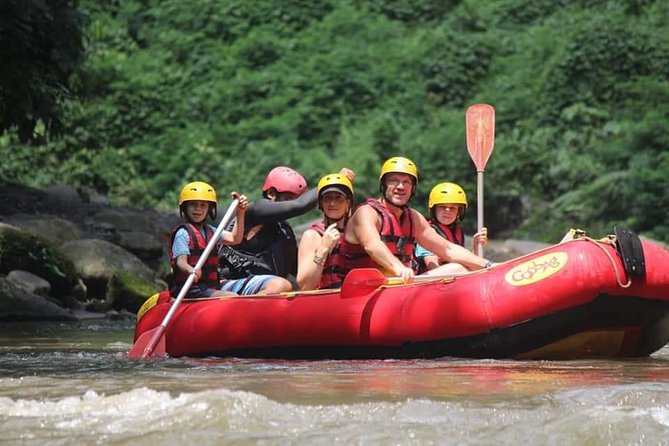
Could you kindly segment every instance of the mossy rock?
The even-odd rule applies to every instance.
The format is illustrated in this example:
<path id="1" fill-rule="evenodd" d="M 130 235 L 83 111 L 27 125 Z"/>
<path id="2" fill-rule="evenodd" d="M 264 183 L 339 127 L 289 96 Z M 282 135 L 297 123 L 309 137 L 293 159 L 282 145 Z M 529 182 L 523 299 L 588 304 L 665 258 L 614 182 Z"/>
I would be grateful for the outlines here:
<path id="1" fill-rule="evenodd" d="M 62 251 L 44 239 L 10 225 L 0 223 L 0 273 L 6 274 L 13 270 L 23 270 L 34 274 L 50 282 L 52 296 L 60 298 L 67 297 L 78 281 L 78 277 L 74 265 Z"/>
<path id="2" fill-rule="evenodd" d="M 170 284 L 173 279 L 172 273 L 172 269 L 168 260 L 162 260 L 157 266 L 155 270 L 156 272 L 156 277 L 163 281 Z"/>
<path id="3" fill-rule="evenodd" d="M 148 297 L 166 287 L 166 285 L 147 281 L 133 274 L 126 272 L 115 272 L 107 284 L 106 301 L 110 303 L 112 308 L 119 311 L 124 309 L 135 314 Z"/>

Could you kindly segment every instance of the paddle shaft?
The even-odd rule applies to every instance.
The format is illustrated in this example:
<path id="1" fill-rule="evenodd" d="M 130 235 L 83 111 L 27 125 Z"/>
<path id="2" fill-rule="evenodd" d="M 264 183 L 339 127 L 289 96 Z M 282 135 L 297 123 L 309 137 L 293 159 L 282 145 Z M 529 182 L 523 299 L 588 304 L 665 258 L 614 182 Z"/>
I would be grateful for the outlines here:
<path id="1" fill-rule="evenodd" d="M 195 270 L 201 269 L 221 235 L 226 226 L 228 225 L 239 203 L 239 200 L 234 200 L 227 210 L 216 230 L 213 236 L 209 241 L 202 254 L 194 267 L 194 271 L 189 275 L 185 283 L 181 289 L 175 301 L 161 323 L 148 343 L 141 356 L 144 358 L 150 356 L 163 335 L 168 324 L 195 280 Z"/>
<path id="2" fill-rule="evenodd" d="M 477 232 L 481 231 L 484 225 L 484 171 L 478 171 L 477 174 Z M 483 257 L 483 245 L 479 242 L 476 247 L 477 255 Z"/>
<path id="3" fill-rule="evenodd" d="M 484 170 L 487 160 L 483 161 L 482 159 L 484 155 L 483 150 L 483 145 L 484 131 L 482 119 L 479 118 L 477 127 L 476 140 L 476 150 L 481 158 L 477 166 L 477 232 L 480 232 L 484 225 Z M 476 254 L 483 257 L 483 248 L 482 243 L 478 242 L 476 248 Z"/>

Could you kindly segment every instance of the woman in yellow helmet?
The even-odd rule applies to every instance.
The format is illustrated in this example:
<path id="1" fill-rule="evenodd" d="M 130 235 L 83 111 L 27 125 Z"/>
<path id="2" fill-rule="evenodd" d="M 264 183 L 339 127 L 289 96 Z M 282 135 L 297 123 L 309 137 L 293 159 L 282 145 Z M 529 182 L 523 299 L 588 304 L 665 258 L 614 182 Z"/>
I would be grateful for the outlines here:
<path id="1" fill-rule="evenodd" d="M 297 281 L 301 290 L 310 290 L 320 288 L 331 288 L 340 286 L 346 271 L 343 264 L 344 260 L 339 253 L 340 237 L 351 214 L 354 194 L 353 187 L 354 172 L 348 169 L 343 169 L 338 173 L 327 174 L 319 181 L 317 189 L 319 209 L 323 211 L 323 220 L 314 224 L 304 232 L 301 239 L 298 252 L 298 264 Z"/>
<path id="2" fill-rule="evenodd" d="M 182 188 L 179 199 L 179 207 L 181 215 L 185 221 L 172 230 L 169 257 L 173 273 L 173 284 L 170 290 L 172 295 L 176 297 L 186 282 L 190 274 L 195 273 L 195 282 L 191 287 L 186 297 L 191 298 L 219 296 L 234 294 L 229 292 L 219 290 L 220 285 L 217 268 L 218 264 L 218 257 L 216 250 L 212 250 L 201 270 L 195 270 L 195 266 L 215 232 L 215 228 L 211 225 L 204 223 L 209 216 L 212 220 L 216 218 L 217 199 L 216 192 L 212 186 L 206 183 L 197 181 L 189 183 Z M 232 198 L 240 200 L 236 212 L 236 222 L 231 232 L 227 231 L 222 232 L 220 242 L 224 244 L 237 244 L 241 242 L 244 229 L 244 220 L 248 202 L 247 197 L 236 192 L 232 192 Z"/>
<path id="3" fill-rule="evenodd" d="M 461 246 L 465 246 L 465 239 L 463 229 L 460 223 L 468 205 L 465 191 L 456 183 L 444 182 L 433 187 L 430 193 L 428 201 L 428 207 L 430 218 L 428 222 L 440 236 Z M 439 257 L 418 244 L 416 250 L 416 256 L 418 260 L 421 273 L 434 269 L 447 262 L 440 261 Z M 487 228 L 484 227 L 473 236 L 472 252 L 476 252 L 475 248 L 480 242 L 484 247 L 487 243 Z"/>

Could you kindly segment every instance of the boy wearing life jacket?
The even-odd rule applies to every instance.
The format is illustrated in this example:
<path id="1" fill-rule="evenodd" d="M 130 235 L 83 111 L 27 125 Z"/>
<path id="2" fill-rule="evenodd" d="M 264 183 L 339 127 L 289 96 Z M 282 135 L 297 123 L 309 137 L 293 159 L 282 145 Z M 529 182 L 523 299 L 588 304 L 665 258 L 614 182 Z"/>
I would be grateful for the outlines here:
<path id="1" fill-rule="evenodd" d="M 416 166 L 410 159 L 402 157 L 392 157 L 383 164 L 379 178 L 380 198 L 368 200 L 357 207 L 347 225 L 340 251 L 347 260 L 347 269 L 370 267 L 376 267 L 388 275 L 399 277 L 408 282 L 412 280 L 417 271 L 417 263 L 414 252 L 415 244 L 419 243 L 424 247 L 450 263 L 430 271 L 426 275 L 458 274 L 471 270 L 476 270 L 492 266 L 492 262 L 480 257 L 468 250 L 439 236 L 420 213 L 408 206 L 415 193 L 418 179 L 418 171 Z"/>
<path id="2" fill-rule="evenodd" d="M 314 224 L 303 233 L 298 250 L 298 266 L 297 281 L 301 290 L 310 290 L 320 288 L 332 288 L 339 287 L 347 271 L 345 267 L 345 260 L 341 255 L 339 248 L 341 236 L 351 213 L 354 195 L 352 182 L 354 178 L 354 173 L 346 168 L 346 176 L 339 173 L 332 173 L 324 176 L 320 179 L 317 189 L 319 208 L 323 213 L 323 220 Z"/>
<path id="3" fill-rule="evenodd" d="M 220 286 L 217 268 L 218 262 L 218 256 L 214 248 L 200 270 L 194 268 L 214 234 L 215 227 L 205 223 L 207 217 L 216 218 L 217 208 L 217 197 L 214 188 L 208 184 L 200 181 L 190 183 L 182 188 L 179 198 L 179 204 L 180 214 L 185 221 L 172 230 L 169 257 L 173 272 L 173 285 L 170 290 L 173 297 L 177 296 L 186 282 L 190 274 L 194 273 L 194 282 L 185 298 L 212 297 L 230 295 L 235 293 L 219 291 Z M 231 244 L 236 244 L 241 241 L 244 228 L 244 219 L 248 204 L 246 196 L 232 191 L 232 198 L 240 201 L 236 210 L 236 222 L 231 232 L 223 231 L 220 238 L 216 243 Z"/>
<path id="4" fill-rule="evenodd" d="M 460 222 L 468 206 L 466 194 L 462 187 L 454 183 L 445 182 L 438 184 L 432 188 L 428 201 L 428 210 L 431 218 L 428 222 L 440 236 L 461 246 L 465 246 L 465 239 L 463 229 Z M 436 268 L 445 263 L 437 256 L 420 245 L 416 246 L 416 254 L 419 264 L 419 272 L 423 273 Z M 479 243 L 484 247 L 487 243 L 487 228 L 483 228 L 473 236 L 472 250 L 474 253 Z"/>

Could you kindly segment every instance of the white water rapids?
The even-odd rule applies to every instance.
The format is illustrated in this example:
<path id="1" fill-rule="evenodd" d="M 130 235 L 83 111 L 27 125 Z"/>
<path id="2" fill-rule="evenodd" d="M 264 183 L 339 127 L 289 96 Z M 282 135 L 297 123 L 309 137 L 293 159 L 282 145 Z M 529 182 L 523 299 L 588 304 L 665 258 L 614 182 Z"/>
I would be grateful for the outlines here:
<path id="1" fill-rule="evenodd" d="M 484 361 L 456 359 L 397 361 L 273 361 L 229 358 L 129 360 L 124 356 L 132 341 L 131 329 L 59 328 L 47 330 L 4 330 L 0 335 L 0 444 L 46 445 L 78 444 L 199 444 L 314 444 L 318 445 L 349 444 L 369 445 L 531 444 L 669 444 L 669 347 L 648 358 L 634 360 L 578 361 Z"/>

